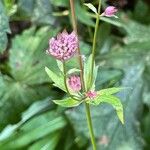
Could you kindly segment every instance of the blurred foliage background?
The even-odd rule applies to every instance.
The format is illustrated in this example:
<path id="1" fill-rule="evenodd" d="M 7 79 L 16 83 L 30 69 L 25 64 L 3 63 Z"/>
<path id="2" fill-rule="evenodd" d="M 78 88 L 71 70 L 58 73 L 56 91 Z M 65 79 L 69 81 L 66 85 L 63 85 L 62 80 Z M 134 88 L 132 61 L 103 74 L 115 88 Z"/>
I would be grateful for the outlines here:
<path id="1" fill-rule="evenodd" d="M 63 92 L 52 85 L 44 70 L 45 65 L 57 71 L 56 65 L 52 58 L 46 55 L 45 51 L 48 46 L 48 39 L 64 29 L 72 30 L 70 17 L 69 0 L 1 0 L 0 3 L 0 150 L 9 150 L 13 149 L 28 150 L 90 150 L 91 148 L 84 110 L 82 105 L 77 108 L 71 109 L 62 108 L 52 103 L 51 100 L 65 97 Z M 99 27 L 99 31 L 97 41 L 97 53 L 96 62 L 100 67 L 96 87 L 105 88 L 115 86 L 125 86 L 132 87 L 132 90 L 120 92 L 118 95 L 122 101 L 125 113 L 125 125 L 121 124 L 118 119 L 113 108 L 105 104 L 92 108 L 92 116 L 98 149 L 105 150 L 150 150 L 150 2 L 147 0 L 102 0 L 103 11 L 107 5 L 113 5 L 119 8 L 118 15 L 119 19 L 102 18 Z M 91 2 L 96 8 L 99 0 L 76 0 L 75 8 L 77 16 L 80 41 L 80 45 L 82 52 L 85 56 L 89 55 L 91 49 L 95 20 L 95 15 L 82 4 L 85 2 Z M 75 61 L 71 61 L 68 65 L 76 65 Z"/>

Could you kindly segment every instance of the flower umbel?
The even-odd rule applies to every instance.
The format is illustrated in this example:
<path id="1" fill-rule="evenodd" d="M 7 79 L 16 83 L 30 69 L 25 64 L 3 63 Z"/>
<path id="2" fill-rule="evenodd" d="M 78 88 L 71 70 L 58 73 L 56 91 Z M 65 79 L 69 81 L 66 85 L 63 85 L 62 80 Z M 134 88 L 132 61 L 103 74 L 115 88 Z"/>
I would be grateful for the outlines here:
<path id="1" fill-rule="evenodd" d="M 110 17 L 116 16 L 115 15 L 118 10 L 116 7 L 112 6 L 108 6 L 102 14 L 101 16 L 105 16 Z"/>
<path id="2" fill-rule="evenodd" d="M 89 91 L 86 93 L 86 97 L 91 98 L 89 99 L 93 99 L 97 97 L 97 92 L 95 91 Z"/>
<path id="3" fill-rule="evenodd" d="M 76 75 L 73 75 L 69 77 L 68 82 L 69 87 L 73 90 L 71 91 L 78 92 L 81 90 L 81 84 L 80 77 Z"/>
<path id="4" fill-rule="evenodd" d="M 69 59 L 75 54 L 78 47 L 78 39 L 76 33 L 73 31 L 72 33 L 68 34 L 67 31 L 64 30 L 62 33 L 58 34 L 56 38 L 54 38 L 54 37 L 49 40 L 49 47 L 47 51 L 46 50 L 47 54 L 51 55 L 57 59 L 61 61 L 64 61 Z"/>

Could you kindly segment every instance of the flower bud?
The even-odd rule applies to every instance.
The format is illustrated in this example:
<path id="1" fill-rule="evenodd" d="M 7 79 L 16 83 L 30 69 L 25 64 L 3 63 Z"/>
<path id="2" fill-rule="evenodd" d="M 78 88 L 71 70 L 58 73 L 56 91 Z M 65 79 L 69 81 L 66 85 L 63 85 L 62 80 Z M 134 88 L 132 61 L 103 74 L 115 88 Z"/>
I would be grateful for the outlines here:
<path id="1" fill-rule="evenodd" d="M 116 7 L 112 6 L 108 6 L 102 14 L 101 16 L 105 16 L 110 17 L 116 16 L 115 15 L 118 10 Z"/>
<path id="2" fill-rule="evenodd" d="M 68 80 L 68 84 L 72 91 L 75 92 L 79 92 L 81 89 L 81 84 L 80 77 L 76 75 L 71 75 L 73 76 L 70 76 Z"/>
<path id="3" fill-rule="evenodd" d="M 46 50 L 47 54 L 51 55 L 57 59 L 61 61 L 64 61 L 70 59 L 75 54 L 78 47 L 78 41 L 76 33 L 74 31 L 70 34 L 66 33 L 68 32 L 64 30 L 62 33 L 58 34 L 56 38 L 54 38 L 54 37 L 49 40 L 49 47 L 47 51 Z"/>
<path id="4" fill-rule="evenodd" d="M 86 93 L 86 97 L 91 98 L 89 99 L 93 99 L 97 97 L 97 92 L 95 91 L 89 91 Z"/>

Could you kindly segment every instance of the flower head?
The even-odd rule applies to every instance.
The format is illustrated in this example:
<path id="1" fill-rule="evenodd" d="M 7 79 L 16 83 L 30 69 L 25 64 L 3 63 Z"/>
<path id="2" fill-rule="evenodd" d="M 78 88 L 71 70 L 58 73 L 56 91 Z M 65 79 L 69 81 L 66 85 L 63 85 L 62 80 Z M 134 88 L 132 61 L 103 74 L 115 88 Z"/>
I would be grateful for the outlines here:
<path id="1" fill-rule="evenodd" d="M 93 99 L 97 97 L 97 92 L 95 91 L 89 91 L 86 93 L 86 97 L 91 98 L 89 99 Z"/>
<path id="2" fill-rule="evenodd" d="M 78 39 L 76 33 L 73 31 L 72 33 L 68 34 L 67 31 L 64 30 L 62 33 L 58 34 L 56 38 L 54 38 L 54 37 L 49 40 L 49 47 L 47 51 L 46 52 L 51 55 L 57 59 L 61 61 L 67 60 L 69 59 L 75 54 L 78 47 Z"/>
<path id="3" fill-rule="evenodd" d="M 69 77 L 68 80 L 68 84 L 71 89 L 73 90 L 71 91 L 78 92 L 81 90 L 81 84 L 80 77 L 76 75 L 73 75 Z"/>
<path id="4" fill-rule="evenodd" d="M 116 15 L 115 14 L 118 10 L 116 7 L 112 6 L 108 6 L 105 10 L 103 14 L 102 12 L 102 16 L 112 17 Z"/>

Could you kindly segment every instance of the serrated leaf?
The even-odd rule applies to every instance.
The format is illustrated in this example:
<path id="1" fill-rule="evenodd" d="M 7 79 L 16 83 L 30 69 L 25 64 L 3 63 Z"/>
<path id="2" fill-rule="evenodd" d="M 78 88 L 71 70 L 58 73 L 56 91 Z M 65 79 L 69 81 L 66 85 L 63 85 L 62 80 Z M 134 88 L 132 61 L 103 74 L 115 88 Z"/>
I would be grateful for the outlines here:
<path id="1" fill-rule="evenodd" d="M 123 124 L 124 124 L 123 109 L 122 103 L 121 103 L 120 99 L 112 95 L 98 95 L 95 99 L 91 100 L 89 100 L 90 105 L 91 104 L 98 105 L 104 102 L 107 103 L 111 104 L 114 108 L 115 109 L 118 116 L 118 117 L 122 123 Z"/>
<path id="2" fill-rule="evenodd" d="M 78 101 L 71 98 L 67 98 L 63 100 L 53 100 L 54 103 L 63 107 L 75 107 L 81 104 L 82 102 L 83 101 Z"/>
<path id="3" fill-rule="evenodd" d="M 97 9 L 90 3 L 84 3 L 85 7 L 86 6 L 95 13 L 97 14 Z"/>
<path id="4" fill-rule="evenodd" d="M 103 89 L 99 91 L 98 90 L 98 94 L 103 95 L 110 95 L 115 94 L 122 90 L 128 89 L 130 88 L 118 87 L 115 87 L 111 88 Z"/>
<path id="5" fill-rule="evenodd" d="M 66 92 L 66 89 L 65 89 L 63 76 L 59 76 L 48 68 L 46 67 L 45 66 L 45 70 L 48 75 L 53 82 L 54 82 L 54 86 L 55 86 Z"/>

